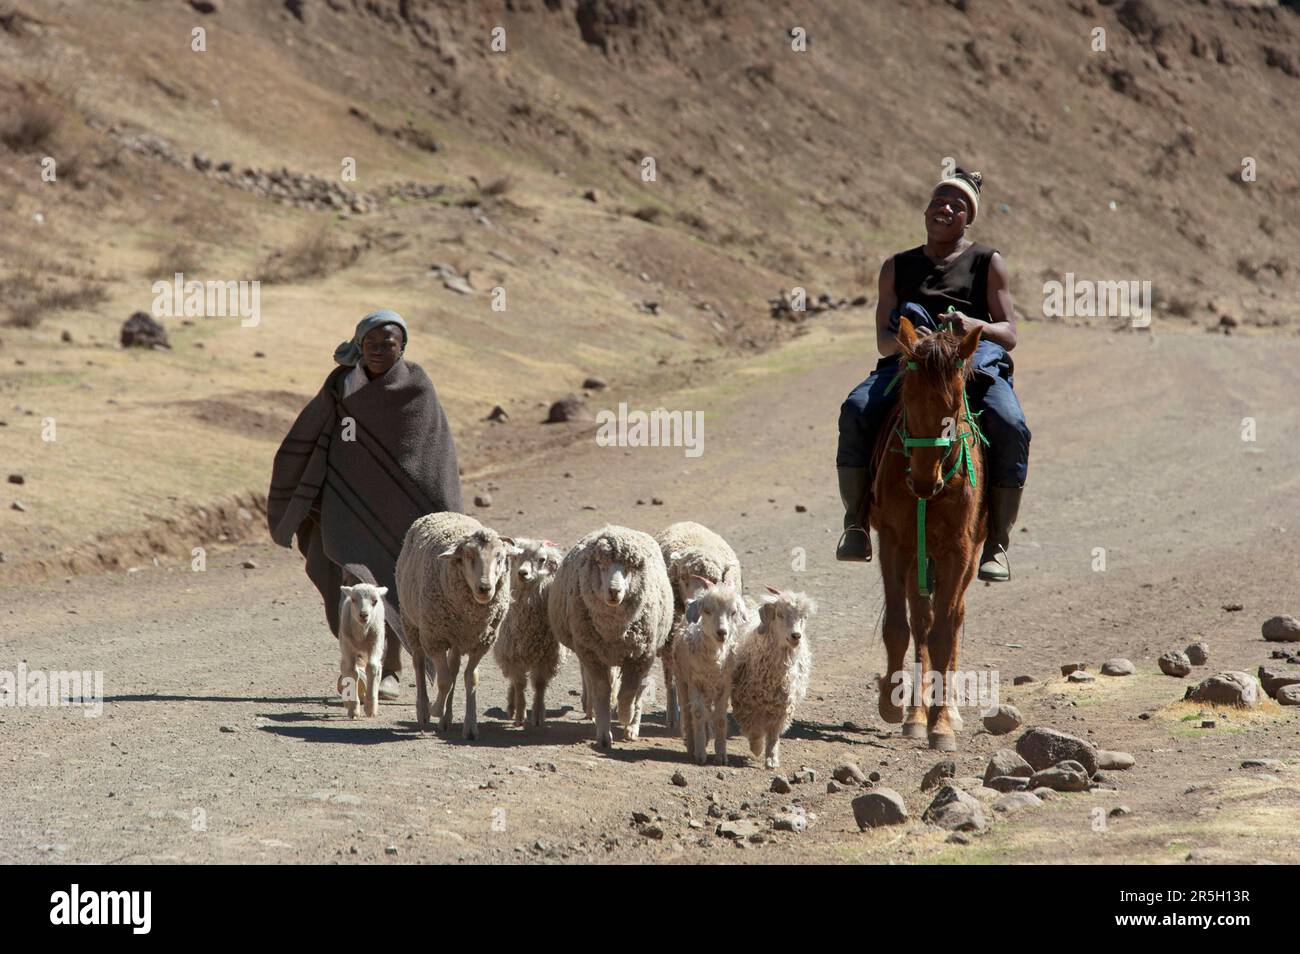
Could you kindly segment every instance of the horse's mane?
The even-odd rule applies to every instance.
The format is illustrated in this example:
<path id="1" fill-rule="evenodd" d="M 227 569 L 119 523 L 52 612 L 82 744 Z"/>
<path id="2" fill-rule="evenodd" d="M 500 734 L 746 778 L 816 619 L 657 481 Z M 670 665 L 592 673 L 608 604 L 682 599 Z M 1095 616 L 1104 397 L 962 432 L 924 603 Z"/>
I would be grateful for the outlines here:
<path id="1" fill-rule="evenodd" d="M 928 335 L 918 340 L 911 359 L 918 365 L 918 370 L 936 378 L 946 378 L 956 370 L 956 363 L 960 356 L 959 351 L 963 338 L 951 332 L 944 331 Z M 961 369 L 963 379 L 969 376 L 971 368 L 970 361 Z"/>

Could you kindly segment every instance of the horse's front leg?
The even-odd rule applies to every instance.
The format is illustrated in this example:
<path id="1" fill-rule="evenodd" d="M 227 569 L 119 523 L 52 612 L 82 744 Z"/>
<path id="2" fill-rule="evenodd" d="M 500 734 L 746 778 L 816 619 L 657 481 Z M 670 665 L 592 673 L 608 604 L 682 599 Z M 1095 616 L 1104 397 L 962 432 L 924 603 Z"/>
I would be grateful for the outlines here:
<path id="1" fill-rule="evenodd" d="M 955 566 L 950 569 L 952 586 L 936 586 L 934 619 L 927 639 L 930 662 L 937 675 L 936 699 L 928 714 L 928 736 L 930 748 L 942 751 L 955 751 L 957 747 L 955 733 L 960 724 L 955 688 L 960 678 L 958 667 L 959 639 L 965 611 L 965 584 L 969 581 L 964 567 Z"/>
<path id="2" fill-rule="evenodd" d="M 908 583 L 908 598 L 914 654 L 914 663 L 912 675 L 912 693 L 908 701 L 901 734 L 906 738 L 925 738 L 927 734 L 929 704 L 932 697 L 934 677 L 933 659 L 928 640 L 933 626 L 934 610 L 933 598 L 922 597 L 914 579 Z"/>

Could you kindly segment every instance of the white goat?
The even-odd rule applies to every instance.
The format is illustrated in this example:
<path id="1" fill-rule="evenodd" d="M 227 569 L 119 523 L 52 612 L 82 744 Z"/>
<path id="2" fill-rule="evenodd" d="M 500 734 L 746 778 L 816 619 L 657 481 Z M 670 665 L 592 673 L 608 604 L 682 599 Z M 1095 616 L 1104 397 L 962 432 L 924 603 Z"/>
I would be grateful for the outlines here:
<path id="1" fill-rule="evenodd" d="M 387 588 L 359 582 L 353 586 L 340 586 L 339 629 L 339 644 L 341 656 L 338 690 L 344 699 L 348 717 L 356 718 L 358 702 L 364 699 L 364 713 L 368 718 L 376 715 L 381 669 L 385 644 L 385 614 L 383 598 L 388 592 Z"/>
<path id="2" fill-rule="evenodd" d="M 687 605 L 684 617 L 686 624 L 674 640 L 672 662 L 678 685 L 683 734 L 688 754 L 701 766 L 707 761 L 707 738 L 712 735 L 715 741 L 715 762 L 720 765 L 727 765 L 727 717 L 730 671 L 738 637 L 749 621 L 747 608 L 740 594 L 729 584 L 713 584 L 705 581 L 702 593 Z"/>

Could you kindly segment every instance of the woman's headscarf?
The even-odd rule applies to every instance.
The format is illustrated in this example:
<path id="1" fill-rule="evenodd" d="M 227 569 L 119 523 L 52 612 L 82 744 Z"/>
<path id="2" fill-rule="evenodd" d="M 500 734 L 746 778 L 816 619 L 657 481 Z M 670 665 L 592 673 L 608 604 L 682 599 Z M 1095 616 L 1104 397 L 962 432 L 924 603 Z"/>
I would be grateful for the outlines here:
<path id="1" fill-rule="evenodd" d="M 340 365 L 353 368 L 360 363 L 363 357 L 362 342 L 368 332 L 383 325 L 394 324 L 401 329 L 404 345 L 409 339 L 408 331 L 405 321 L 397 312 L 387 309 L 381 309 L 365 315 L 358 324 L 352 339 L 341 343 L 335 350 L 334 359 Z"/>

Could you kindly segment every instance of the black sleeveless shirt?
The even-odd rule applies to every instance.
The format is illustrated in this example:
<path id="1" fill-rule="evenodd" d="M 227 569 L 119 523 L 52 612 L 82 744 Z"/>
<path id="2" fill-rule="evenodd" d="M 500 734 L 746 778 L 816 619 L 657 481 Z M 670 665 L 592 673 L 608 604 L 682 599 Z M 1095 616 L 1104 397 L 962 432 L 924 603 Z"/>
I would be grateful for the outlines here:
<path id="1" fill-rule="evenodd" d="M 894 256 L 894 284 L 899 305 L 909 301 L 922 305 L 938 321 L 950 305 L 972 318 L 988 321 L 988 271 L 992 256 L 997 250 L 989 246 L 973 243 L 947 265 L 937 265 L 926 255 L 922 245 Z"/>

